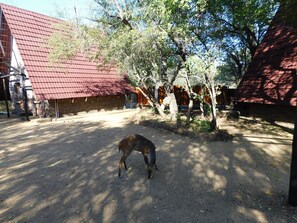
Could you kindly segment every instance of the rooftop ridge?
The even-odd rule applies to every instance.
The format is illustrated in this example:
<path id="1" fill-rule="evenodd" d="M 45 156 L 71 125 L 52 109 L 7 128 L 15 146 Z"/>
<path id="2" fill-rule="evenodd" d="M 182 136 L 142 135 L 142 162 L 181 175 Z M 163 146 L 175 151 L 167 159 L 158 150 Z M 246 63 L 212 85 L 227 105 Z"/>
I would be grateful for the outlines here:
<path id="1" fill-rule="evenodd" d="M 61 20 L 59 21 L 64 22 L 68 20 L 63 20 L 63 19 L 47 15 L 37 12 L 32 11 L 27 9 L 23 9 L 19 7 L 9 5 L 4 3 L 0 3 L 0 7 L 2 8 L 2 6 L 9 8 L 9 10 L 14 9 L 22 12 L 26 12 L 30 14 L 39 15 L 41 17 L 45 18 L 47 17 L 48 19 L 55 20 Z"/>
<path id="2" fill-rule="evenodd" d="M 280 7 L 280 8 L 273 19 L 263 39 L 250 63 L 246 72 L 236 90 L 236 99 L 240 102 L 263 104 L 285 105 L 296 106 L 297 98 L 297 77 L 296 73 L 297 67 L 297 17 L 292 15 L 296 14 L 296 10 L 292 10 L 288 7 L 284 8 Z"/>
<path id="3" fill-rule="evenodd" d="M 116 67 L 112 64 L 108 66 L 104 66 L 104 69 L 97 69 L 99 61 L 90 60 L 85 54 L 78 52 L 73 58 L 53 64 L 49 60 L 49 53 L 50 48 L 44 44 L 45 39 L 52 35 L 53 31 L 64 31 L 59 28 L 55 28 L 53 24 L 65 23 L 66 21 L 31 11 L 0 3 L 0 6 L 3 12 L 4 18 L 7 22 L 9 28 L 15 40 L 29 78 L 37 100 L 48 99 L 56 99 L 73 98 L 106 95 L 116 95 L 123 94 L 127 91 L 131 90 L 131 88 L 122 76 L 118 75 Z"/>

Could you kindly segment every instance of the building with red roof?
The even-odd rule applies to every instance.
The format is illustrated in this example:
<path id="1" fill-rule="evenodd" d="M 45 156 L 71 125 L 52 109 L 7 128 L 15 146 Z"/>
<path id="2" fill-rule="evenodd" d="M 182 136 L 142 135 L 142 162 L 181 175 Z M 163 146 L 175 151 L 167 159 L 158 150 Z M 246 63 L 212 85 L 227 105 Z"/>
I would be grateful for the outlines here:
<path id="1" fill-rule="evenodd" d="M 117 70 L 115 66 L 107 65 L 98 66 L 98 61 L 92 61 L 83 54 L 79 53 L 73 58 L 60 63 L 54 64 L 49 61 L 49 56 L 50 50 L 47 42 L 53 32 L 57 31 L 56 24 L 63 23 L 64 21 L 37 13 L 3 4 L 0 4 L 0 17 L 1 29 L 0 38 L 3 49 L 0 53 L 0 71 L 2 75 L 10 74 L 9 84 L 10 92 L 13 108 L 15 112 L 22 112 L 23 108 L 24 94 L 23 88 L 27 89 L 25 92 L 28 99 L 29 110 L 34 114 L 38 114 L 44 110 L 41 105 L 49 107 L 51 114 L 61 115 L 67 113 L 76 113 L 80 111 L 84 111 L 119 108 L 123 108 L 125 101 L 125 94 L 133 89 L 129 85 L 127 79 L 122 76 L 117 74 Z M 20 69 L 24 76 L 20 75 L 14 68 Z"/>
<path id="2" fill-rule="evenodd" d="M 272 21 L 269 28 L 255 54 L 249 66 L 236 91 L 236 98 L 238 105 L 238 107 L 246 111 L 250 114 L 257 113 L 262 116 L 268 116 L 276 112 L 278 112 L 284 119 L 288 118 L 292 120 L 297 100 L 297 76 L 296 72 L 297 68 L 297 16 L 296 3 L 291 3 L 293 4 L 282 5 Z"/>

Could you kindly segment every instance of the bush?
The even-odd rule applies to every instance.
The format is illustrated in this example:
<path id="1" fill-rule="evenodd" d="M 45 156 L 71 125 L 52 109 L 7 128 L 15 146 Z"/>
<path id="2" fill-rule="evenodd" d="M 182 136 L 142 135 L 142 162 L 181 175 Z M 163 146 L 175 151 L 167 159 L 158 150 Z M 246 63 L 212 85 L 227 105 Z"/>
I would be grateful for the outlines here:
<path id="1" fill-rule="evenodd" d="M 6 112 L 7 108 L 6 107 L 5 101 L 0 101 L 0 111 L 2 112 Z M 12 108 L 11 106 L 11 103 L 9 100 L 8 104 L 10 112 Z"/>
<path id="2" fill-rule="evenodd" d="M 190 125 L 193 131 L 204 132 L 208 132 L 212 131 L 211 123 L 207 120 L 201 120 L 197 119 L 193 121 L 191 125 Z"/>

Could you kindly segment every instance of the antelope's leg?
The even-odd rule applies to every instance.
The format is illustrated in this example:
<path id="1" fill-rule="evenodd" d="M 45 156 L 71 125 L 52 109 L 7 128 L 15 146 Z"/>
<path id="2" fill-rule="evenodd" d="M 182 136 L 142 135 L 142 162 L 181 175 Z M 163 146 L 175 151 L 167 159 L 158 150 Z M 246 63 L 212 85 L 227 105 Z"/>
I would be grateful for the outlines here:
<path id="1" fill-rule="evenodd" d="M 146 154 L 143 152 L 142 155 L 143 153 L 144 160 L 147 166 L 148 178 L 151 178 L 151 172 L 152 172 L 148 162 L 148 158 Z"/>
<path id="2" fill-rule="evenodd" d="M 118 176 L 120 179 L 121 175 L 121 166 L 119 164 L 118 172 Z"/>
<path id="3" fill-rule="evenodd" d="M 148 179 L 152 178 L 151 177 L 151 175 L 152 171 L 151 168 L 148 168 L 148 172 L 147 170 L 148 174 Z"/>
<path id="4" fill-rule="evenodd" d="M 125 153 L 120 160 L 119 162 L 118 175 L 120 178 L 121 176 L 121 170 L 123 163 L 125 168 L 127 171 L 127 166 L 125 161 L 127 157 L 126 155 L 125 157 Z"/>
<path id="5" fill-rule="evenodd" d="M 145 163 L 148 165 L 148 160 L 147 156 L 143 154 Z"/>
<path id="6" fill-rule="evenodd" d="M 118 177 L 121 177 L 121 163 L 119 162 L 118 175 Z"/>
<path id="7" fill-rule="evenodd" d="M 158 171 L 157 165 L 154 163 L 155 169 Z"/>
<path id="8" fill-rule="evenodd" d="M 123 155 L 120 160 L 119 163 L 119 169 L 118 174 L 120 178 L 121 176 L 121 169 L 123 163 L 125 168 L 127 171 L 128 169 L 125 161 L 132 151 L 133 150 L 129 150 L 125 151 L 125 150 L 121 148 L 122 152 L 123 150 Z"/>

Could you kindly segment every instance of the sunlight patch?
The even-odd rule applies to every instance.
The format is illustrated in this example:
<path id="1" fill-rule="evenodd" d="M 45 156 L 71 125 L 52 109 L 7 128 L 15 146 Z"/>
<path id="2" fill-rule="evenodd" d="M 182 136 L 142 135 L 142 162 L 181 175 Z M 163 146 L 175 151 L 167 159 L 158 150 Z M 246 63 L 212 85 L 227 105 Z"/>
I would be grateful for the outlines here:
<path id="1" fill-rule="evenodd" d="M 212 183 L 215 190 L 222 189 L 226 187 L 227 183 L 227 181 L 225 177 L 223 176 L 221 176 L 217 174 L 215 174 L 213 170 L 207 170 L 207 176 L 210 180 Z"/>
<path id="2" fill-rule="evenodd" d="M 246 172 L 240 167 L 236 166 L 238 167 L 235 167 L 235 170 L 238 175 L 242 177 L 245 177 L 246 176 Z"/>
<path id="3" fill-rule="evenodd" d="M 142 209 L 144 207 L 148 205 L 151 205 L 153 202 L 153 198 L 150 196 L 143 198 L 136 203 L 133 208 L 133 210 L 137 211 Z"/>
<path id="4" fill-rule="evenodd" d="M 269 221 L 266 218 L 266 217 L 264 213 L 258 210 L 254 209 L 247 209 L 247 208 L 240 206 L 242 207 L 237 207 L 237 212 L 241 214 L 246 218 L 252 219 L 256 221 L 257 222 L 262 223 L 266 223 Z"/>
<path id="5" fill-rule="evenodd" d="M 108 202 L 104 208 L 103 213 L 103 222 L 114 222 L 115 213 L 114 213 L 117 208 L 117 200 L 112 200 L 109 204 Z"/>
<path id="6" fill-rule="evenodd" d="M 61 164 L 65 163 L 65 161 L 64 160 L 61 160 L 57 161 L 49 165 L 48 167 L 53 167 L 58 165 Z"/>
<path id="7" fill-rule="evenodd" d="M 247 152 L 247 151 L 243 149 L 239 149 L 235 151 L 234 156 L 236 158 L 242 161 L 244 161 L 250 164 L 253 163 L 253 160 Z"/>

